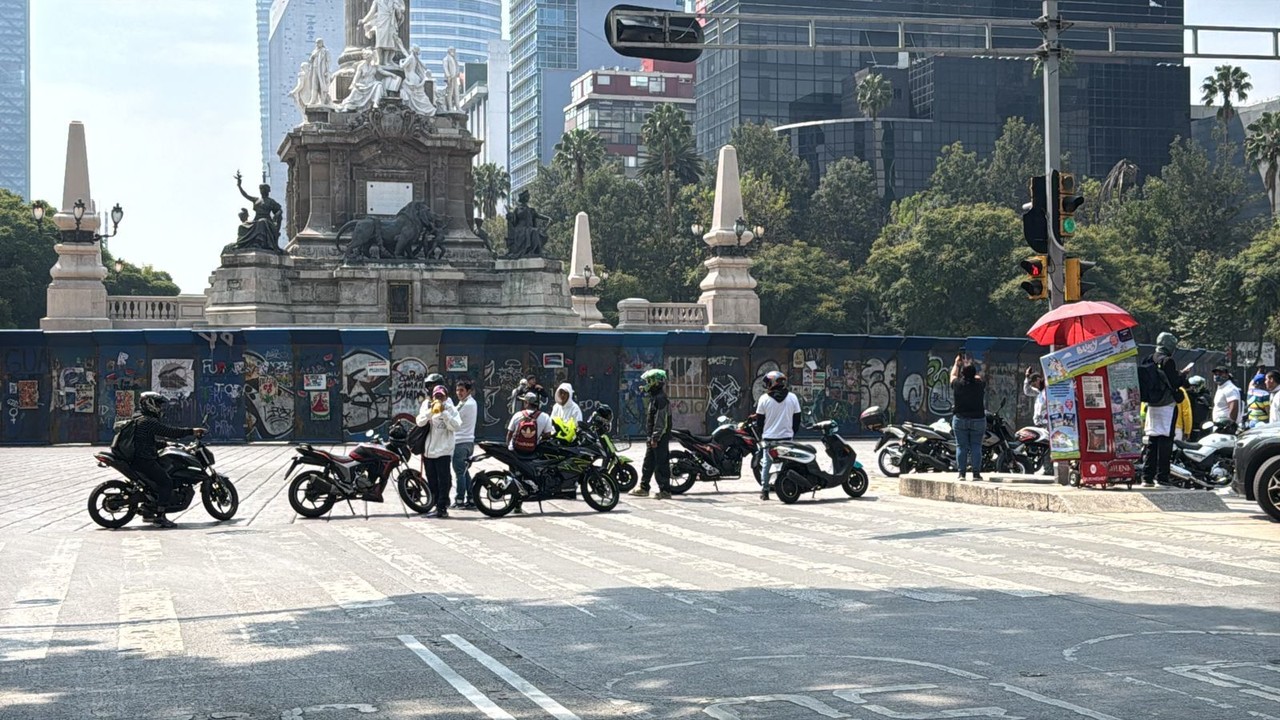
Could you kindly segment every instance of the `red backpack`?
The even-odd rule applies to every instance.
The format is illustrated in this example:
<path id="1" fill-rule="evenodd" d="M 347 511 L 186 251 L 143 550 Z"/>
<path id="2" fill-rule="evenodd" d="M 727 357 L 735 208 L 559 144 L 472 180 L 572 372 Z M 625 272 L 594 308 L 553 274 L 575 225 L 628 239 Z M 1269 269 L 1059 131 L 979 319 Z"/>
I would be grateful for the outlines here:
<path id="1" fill-rule="evenodd" d="M 522 453 L 535 453 L 539 440 L 539 433 L 537 420 L 540 413 L 536 410 L 531 411 L 525 410 L 522 417 L 517 424 L 513 437 L 512 446 L 515 451 Z"/>

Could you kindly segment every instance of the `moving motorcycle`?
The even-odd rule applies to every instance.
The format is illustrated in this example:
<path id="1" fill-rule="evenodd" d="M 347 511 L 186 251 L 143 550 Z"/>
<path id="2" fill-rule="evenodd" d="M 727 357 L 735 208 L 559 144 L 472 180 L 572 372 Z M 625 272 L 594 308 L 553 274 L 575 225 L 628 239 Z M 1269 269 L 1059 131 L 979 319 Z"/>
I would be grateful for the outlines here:
<path id="1" fill-rule="evenodd" d="M 597 512 L 611 511 L 618 503 L 620 495 L 615 479 L 593 463 L 598 457 L 594 449 L 548 442 L 540 443 L 536 454 L 531 457 L 519 455 L 502 442 L 483 441 L 478 444 L 481 452 L 468 460 L 468 464 L 491 457 L 506 465 L 506 469 L 484 471 L 472 477 L 472 501 L 480 512 L 490 517 L 501 517 L 515 510 L 525 502 L 541 502 L 545 500 L 572 498 L 580 487 L 583 500 Z"/>
<path id="2" fill-rule="evenodd" d="M 669 457 L 670 465 L 670 493 L 675 494 L 684 494 L 698 481 L 715 483 L 717 491 L 719 479 L 734 479 L 742 476 L 742 460 L 750 456 L 750 466 L 758 484 L 760 480 L 760 442 L 753 423 L 749 421 L 735 422 L 726 416 L 720 416 L 717 420 L 718 425 L 710 436 L 697 435 L 685 430 L 673 429 L 672 436 L 684 449 L 671 452 Z"/>
<path id="3" fill-rule="evenodd" d="M 226 521 L 233 518 L 238 508 L 238 494 L 231 480 L 214 469 L 214 455 L 200 439 L 188 443 L 167 443 L 156 459 L 173 482 L 170 504 L 165 508 L 166 512 L 179 512 L 187 509 L 194 498 L 196 484 L 200 487 L 202 503 L 210 516 L 219 521 Z M 94 522 L 103 527 L 114 529 L 128 524 L 139 511 L 145 518 L 157 514 L 155 498 L 146 479 L 134 471 L 128 462 L 118 458 L 109 449 L 94 453 L 100 467 L 110 467 L 124 476 L 125 480 L 110 480 L 102 483 L 93 490 L 88 501 L 88 511 Z"/>
<path id="4" fill-rule="evenodd" d="M 434 505 L 432 494 L 420 471 L 408 466 L 412 456 L 408 444 L 408 433 L 403 423 L 396 423 L 389 431 L 387 440 L 382 440 L 371 429 L 366 435 L 370 441 L 360 443 L 345 456 L 316 449 L 310 444 L 299 445 L 296 449 L 297 454 L 285 474 L 286 478 L 301 464 L 312 468 L 296 476 L 288 486 L 289 502 L 296 513 L 312 519 L 327 514 L 337 501 L 363 500 L 369 502 L 383 502 L 383 490 L 393 474 L 397 472 L 397 486 L 401 499 L 407 507 L 420 514 L 427 512 Z"/>
<path id="5" fill-rule="evenodd" d="M 806 429 L 821 432 L 821 440 L 832 463 L 832 472 L 826 472 L 820 468 L 815 450 L 808 445 L 791 441 L 775 443 L 768 450 L 773 461 L 778 464 L 778 474 L 774 485 L 778 498 L 788 505 L 797 502 L 801 494 L 840 486 L 852 498 L 862 497 L 869 487 L 868 475 L 856 458 L 856 453 L 838 434 L 837 422 L 826 420 L 815 424 Z"/>

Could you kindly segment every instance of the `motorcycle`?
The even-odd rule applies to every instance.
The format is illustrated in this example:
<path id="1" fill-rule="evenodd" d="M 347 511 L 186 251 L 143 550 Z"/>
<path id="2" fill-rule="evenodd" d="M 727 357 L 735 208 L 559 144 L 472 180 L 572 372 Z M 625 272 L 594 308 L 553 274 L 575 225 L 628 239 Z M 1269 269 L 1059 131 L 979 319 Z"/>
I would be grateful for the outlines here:
<path id="1" fill-rule="evenodd" d="M 878 465 L 882 474 L 891 478 L 900 476 L 901 470 L 900 465 L 907 434 L 907 430 L 901 425 L 888 423 L 885 411 L 879 406 L 872 406 L 860 413 L 860 421 L 867 430 L 882 433 L 873 451 L 877 454 Z"/>
<path id="2" fill-rule="evenodd" d="M 760 480 L 760 442 L 753 423 L 749 421 L 735 422 L 726 416 L 720 416 L 717 420 L 718 425 L 710 436 L 700 436 L 686 430 L 674 429 L 671 436 L 685 449 L 673 451 L 669 454 L 670 470 L 670 493 L 681 494 L 687 491 L 697 482 L 713 482 L 718 490 L 718 480 L 723 479 L 734 479 L 742 476 L 742 461 L 749 456 L 751 469 L 758 484 Z"/>
<path id="3" fill-rule="evenodd" d="M 289 501 L 295 512 L 304 517 L 313 518 L 327 514 L 338 501 L 363 500 L 369 502 L 383 502 L 383 491 L 393 474 L 399 471 L 396 476 L 399 495 L 406 506 L 419 514 L 427 512 L 433 505 L 433 496 L 420 471 L 408 466 L 412 456 L 407 440 L 408 434 L 402 422 L 391 427 L 386 440 L 381 439 L 371 430 L 365 434 L 370 440 L 358 444 L 346 456 L 317 449 L 310 444 L 300 444 L 284 477 L 289 477 L 299 465 L 313 468 L 299 474 L 290 482 L 288 490 Z"/>
<path id="4" fill-rule="evenodd" d="M 1027 426 L 1018 430 L 1014 439 L 1019 443 L 1021 456 L 1025 459 L 1028 471 L 1033 473 L 1043 471 L 1047 473 L 1051 472 L 1052 465 L 1048 431 L 1038 426 Z"/>
<path id="5" fill-rule="evenodd" d="M 583 500 L 597 512 L 611 511 L 619 501 L 620 493 L 614 478 L 593 463 L 597 458 L 595 449 L 547 442 L 539 444 L 537 453 L 533 457 L 521 456 L 502 442 L 483 441 L 478 444 L 481 452 L 468 460 L 468 465 L 491 457 L 505 465 L 506 469 L 480 472 L 472 478 L 472 501 L 480 512 L 489 517 L 501 517 L 515 510 L 525 502 L 541 502 L 545 500 L 573 498 L 580 487 Z"/>
<path id="6" fill-rule="evenodd" d="M 594 448 L 602 461 L 602 470 L 613 479 L 620 493 L 630 492 L 638 483 L 639 475 L 631 459 L 620 454 L 610 435 L 612 420 L 612 410 L 606 405 L 602 405 L 592 412 L 586 423 L 586 427 L 580 434 L 584 446 Z"/>
<path id="7" fill-rule="evenodd" d="M 868 475 L 857 460 L 856 453 L 838 434 L 838 424 L 828 419 L 806 428 L 821 433 L 821 441 L 832 464 L 832 472 L 826 472 L 820 468 L 815 449 L 799 442 L 787 441 L 773 444 L 768 450 L 773 461 L 778 464 L 777 480 L 774 485 L 778 498 L 787 505 L 797 502 L 801 494 L 840 486 L 852 498 L 862 497 L 869 487 Z"/>
<path id="8" fill-rule="evenodd" d="M 1217 489 L 1230 485 L 1235 469 L 1234 452 L 1238 434 L 1238 425 L 1230 420 L 1205 422 L 1201 429 L 1206 434 L 1194 443 L 1175 439 L 1172 447 L 1170 466 L 1170 484 L 1187 489 Z M 1144 445 L 1142 458 L 1137 465 L 1137 474 L 1141 476 L 1145 464 L 1148 460 L 1148 445 Z"/>
<path id="9" fill-rule="evenodd" d="M 238 494 L 231 480 L 214 469 L 214 455 L 200 438 L 188 443 L 167 443 L 156 459 L 173 481 L 171 501 L 165 512 L 178 512 L 186 510 L 194 499 L 195 487 L 199 485 L 203 506 L 210 516 L 219 521 L 227 521 L 233 518 L 238 508 Z M 146 479 L 132 469 L 129 463 L 116 457 L 110 449 L 94 453 L 100 467 L 110 467 L 124 476 L 125 480 L 110 480 L 102 483 L 93 490 L 88 501 L 88 511 L 94 522 L 105 528 L 116 529 L 128 524 L 139 511 L 145 518 L 157 514 L 155 498 Z"/>

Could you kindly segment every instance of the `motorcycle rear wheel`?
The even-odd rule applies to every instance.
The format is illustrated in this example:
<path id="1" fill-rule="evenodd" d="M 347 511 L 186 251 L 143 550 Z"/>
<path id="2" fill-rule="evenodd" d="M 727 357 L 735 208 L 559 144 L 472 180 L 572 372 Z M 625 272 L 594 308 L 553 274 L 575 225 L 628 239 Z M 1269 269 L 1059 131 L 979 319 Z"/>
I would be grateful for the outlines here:
<path id="1" fill-rule="evenodd" d="M 902 471 L 901 463 L 902 455 L 902 447 L 900 442 L 892 441 L 882 447 L 878 455 L 878 465 L 881 473 L 887 477 L 894 478 L 900 476 Z"/>
<path id="2" fill-rule="evenodd" d="M 669 480 L 669 492 L 675 495 L 683 494 L 691 488 L 699 478 L 699 472 L 695 469 L 698 463 L 688 451 L 672 451 L 669 456 L 670 475 Z"/>
<path id="3" fill-rule="evenodd" d="M 400 497 L 406 506 L 418 514 L 423 514 L 429 511 L 434 505 L 434 498 L 428 485 L 417 470 L 407 469 L 397 477 L 397 486 Z"/>
<path id="4" fill-rule="evenodd" d="M 132 495 L 132 490 L 127 483 L 117 480 L 110 480 L 101 484 L 94 489 L 88 499 L 88 511 L 94 522 L 104 528 L 115 529 L 122 527 L 130 522 L 137 512 L 137 505 Z"/>
<path id="5" fill-rule="evenodd" d="M 620 490 L 612 477 L 593 467 L 585 473 L 581 481 L 582 499 L 593 509 L 599 512 L 607 512 L 615 508 L 620 498 Z"/>
<path id="6" fill-rule="evenodd" d="M 509 472 L 493 470 L 483 472 L 472 478 L 472 501 L 480 512 L 489 517 L 500 518 L 512 512 L 519 505 L 519 496 L 516 486 L 517 481 Z"/>
<path id="7" fill-rule="evenodd" d="M 612 477 L 619 492 L 623 493 L 631 491 L 638 484 L 639 474 L 632 464 L 619 463 L 612 472 Z"/>
<path id="8" fill-rule="evenodd" d="M 856 498 L 860 497 L 866 493 L 869 487 L 869 479 L 867 473 L 861 469 L 856 468 L 851 471 L 850 476 L 843 481 L 842 486 L 845 492 L 851 497 Z"/>
<path id="9" fill-rule="evenodd" d="M 779 499 L 786 504 L 795 504 L 799 499 L 802 491 L 797 483 L 789 477 L 782 477 L 776 484 L 775 490 Z"/>
<path id="10" fill-rule="evenodd" d="M 1011 455 L 1000 458 L 997 462 L 997 471 L 1002 473 L 1019 474 L 1028 474 L 1032 471 L 1027 468 L 1027 464 L 1023 459 Z"/>
<path id="11" fill-rule="evenodd" d="M 289 487 L 289 501 L 291 506 L 297 514 L 309 518 L 321 517 L 328 512 L 336 502 L 332 486 L 327 480 L 322 472 L 312 470 L 301 474 L 294 478 Z"/>
<path id="12" fill-rule="evenodd" d="M 238 509 L 238 493 L 231 481 L 219 478 L 202 484 L 201 491 L 203 504 L 206 511 L 210 516 L 219 521 L 229 521 L 234 517 Z"/>

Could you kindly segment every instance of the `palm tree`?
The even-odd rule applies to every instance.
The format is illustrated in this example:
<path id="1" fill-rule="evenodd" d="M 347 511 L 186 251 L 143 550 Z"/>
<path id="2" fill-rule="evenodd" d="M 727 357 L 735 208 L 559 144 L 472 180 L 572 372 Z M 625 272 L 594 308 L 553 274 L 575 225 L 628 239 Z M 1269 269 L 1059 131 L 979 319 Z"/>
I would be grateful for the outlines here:
<path id="1" fill-rule="evenodd" d="M 1220 94 L 1222 98 L 1222 104 L 1217 113 L 1219 120 L 1225 123 L 1235 115 L 1232 100 L 1233 96 L 1240 102 L 1247 100 L 1248 94 L 1253 88 L 1250 79 L 1250 75 L 1241 68 L 1230 65 L 1220 65 L 1215 68 L 1215 74 L 1205 77 L 1201 88 L 1205 107 L 1212 107 Z"/>
<path id="2" fill-rule="evenodd" d="M 510 177 L 506 169 L 494 163 L 483 163 L 474 169 L 475 200 L 486 220 L 497 215 L 497 205 L 499 201 L 508 198 L 510 190 Z"/>
<path id="3" fill-rule="evenodd" d="M 870 73 L 858 84 L 856 97 L 858 104 L 864 114 L 873 120 L 873 131 L 876 136 L 874 161 L 872 165 L 882 182 L 885 202 L 888 203 L 891 196 L 893 183 L 891 169 L 885 167 L 881 145 L 883 140 L 883 133 L 878 118 L 880 113 L 889 106 L 893 98 L 893 91 L 891 82 L 881 74 Z"/>
<path id="4" fill-rule="evenodd" d="M 1280 217 L 1277 211 L 1278 202 L 1277 191 L 1277 178 L 1280 173 L 1280 112 L 1266 112 L 1256 121 L 1247 127 L 1248 134 L 1245 141 L 1245 153 L 1247 160 L 1263 173 L 1263 180 L 1273 214 Z"/>
<path id="5" fill-rule="evenodd" d="M 581 189 L 586 171 L 598 167 L 604 163 L 606 152 L 603 139 L 596 133 L 588 129 L 578 128 L 564 133 L 554 149 L 553 164 L 572 171 L 575 187 Z"/>
<path id="6" fill-rule="evenodd" d="M 697 154 L 692 127 L 685 112 L 671 103 L 663 103 L 653 109 L 642 126 L 641 133 L 645 149 L 640 171 L 641 175 L 648 177 L 661 177 L 664 185 L 665 205 L 668 229 L 673 231 L 674 197 L 677 181 L 682 185 L 697 182 L 703 171 L 703 162 Z"/>

